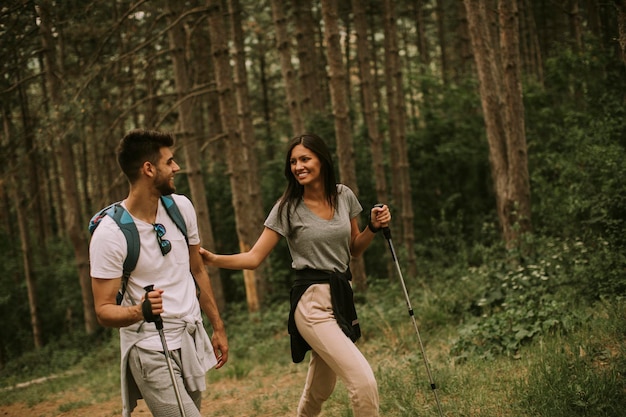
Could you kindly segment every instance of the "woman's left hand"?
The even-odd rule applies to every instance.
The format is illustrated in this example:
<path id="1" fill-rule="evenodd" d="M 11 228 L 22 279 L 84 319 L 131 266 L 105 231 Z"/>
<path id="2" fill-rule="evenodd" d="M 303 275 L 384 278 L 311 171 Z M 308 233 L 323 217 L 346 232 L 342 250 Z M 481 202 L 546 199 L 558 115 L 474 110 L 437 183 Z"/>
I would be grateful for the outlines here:
<path id="1" fill-rule="evenodd" d="M 200 247 L 199 252 L 205 265 L 213 265 L 215 254 L 207 250 L 202 247 Z"/>
<path id="2" fill-rule="evenodd" d="M 380 229 L 388 226 L 391 220 L 391 214 L 388 205 L 384 205 L 381 207 L 376 207 L 376 206 L 371 209 L 370 219 L 371 225 L 377 229 Z"/>

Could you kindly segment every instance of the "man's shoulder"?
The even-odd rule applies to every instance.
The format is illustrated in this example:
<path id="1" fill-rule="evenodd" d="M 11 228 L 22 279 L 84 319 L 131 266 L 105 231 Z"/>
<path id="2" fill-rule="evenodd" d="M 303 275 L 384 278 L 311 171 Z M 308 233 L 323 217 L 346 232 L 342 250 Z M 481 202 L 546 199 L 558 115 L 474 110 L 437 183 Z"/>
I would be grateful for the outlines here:
<path id="1" fill-rule="evenodd" d="M 193 204 L 191 200 L 186 195 L 182 194 L 174 194 L 174 193 L 169 195 L 169 196 L 174 202 L 177 206 L 186 208 L 189 207 L 193 208 Z"/>
<path id="2" fill-rule="evenodd" d="M 121 232 L 119 225 L 116 222 L 114 218 L 109 215 L 104 215 L 99 221 L 98 225 L 93 232 L 93 236 L 105 234 L 110 233 L 114 233 L 117 231 Z"/>

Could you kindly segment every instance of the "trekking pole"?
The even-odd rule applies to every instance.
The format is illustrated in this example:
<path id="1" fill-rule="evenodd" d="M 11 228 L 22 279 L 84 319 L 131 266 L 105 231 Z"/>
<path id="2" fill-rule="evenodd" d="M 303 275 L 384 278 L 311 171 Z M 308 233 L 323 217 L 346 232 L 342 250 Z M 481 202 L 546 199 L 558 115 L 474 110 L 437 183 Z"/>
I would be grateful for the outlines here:
<path id="1" fill-rule="evenodd" d="M 382 228 L 385 239 L 387 240 L 389 248 L 397 270 L 403 290 L 409 314 L 412 320 L 418 340 L 422 356 L 427 373 L 430 385 L 435 398 L 438 410 L 439 416 L 443 417 L 442 410 L 438 396 L 436 386 L 433 379 L 422 342 L 418 328 L 405 283 L 394 248 L 392 241 L 390 228 L 387 225 Z M 382 207 L 382 204 L 376 204 L 375 207 Z"/>
<path id="2" fill-rule="evenodd" d="M 180 393 L 177 381 L 175 376 L 173 367 L 172 363 L 171 354 L 168 348 L 163 328 L 163 321 L 160 315 L 156 315 L 155 324 L 160 337 L 166 360 L 169 372 L 171 378 L 175 393 L 180 412 L 182 417 L 186 417 L 183 402 Z M 147 297 L 147 293 L 153 291 L 154 285 L 149 285 L 143 288 L 146 292 L 146 299 Z"/>

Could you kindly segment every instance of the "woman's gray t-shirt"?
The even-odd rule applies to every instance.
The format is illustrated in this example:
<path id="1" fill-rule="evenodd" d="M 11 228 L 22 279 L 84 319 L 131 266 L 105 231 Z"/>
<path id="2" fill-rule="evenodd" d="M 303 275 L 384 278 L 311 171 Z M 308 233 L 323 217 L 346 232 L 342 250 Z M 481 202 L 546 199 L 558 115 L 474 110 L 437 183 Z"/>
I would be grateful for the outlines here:
<path id="1" fill-rule="evenodd" d="M 274 206 L 263 225 L 275 231 L 286 238 L 292 259 L 292 267 L 297 270 L 308 268 L 327 271 L 344 272 L 348 269 L 350 261 L 351 220 L 362 211 L 362 207 L 352 190 L 343 184 L 337 184 L 338 197 L 337 202 L 337 208 L 332 219 L 328 220 L 323 219 L 314 214 L 302 200 L 295 207 L 291 206 L 287 214 L 286 205 L 279 218 L 278 211 L 279 201 Z"/>

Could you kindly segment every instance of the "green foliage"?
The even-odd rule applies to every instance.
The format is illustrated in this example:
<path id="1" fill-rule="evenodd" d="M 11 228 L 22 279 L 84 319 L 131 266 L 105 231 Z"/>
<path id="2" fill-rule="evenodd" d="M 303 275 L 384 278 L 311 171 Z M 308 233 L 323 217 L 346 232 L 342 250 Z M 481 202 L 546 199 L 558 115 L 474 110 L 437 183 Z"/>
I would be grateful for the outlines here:
<path id="1" fill-rule="evenodd" d="M 546 72 L 546 89 L 537 89 L 531 84 L 526 94 L 527 138 L 529 149 L 529 167 L 533 197 L 533 223 L 538 232 L 593 240 L 599 236 L 624 248 L 626 241 L 623 232 L 626 219 L 626 185 L 622 179 L 626 173 L 626 166 L 623 162 L 626 157 L 626 109 L 623 95 L 626 85 L 623 75 L 623 67 L 604 69 L 606 57 L 591 47 L 585 54 L 575 54 L 565 47 L 561 53 L 549 59 Z M 573 80 L 581 84 L 575 90 L 563 80 Z"/>
<path id="2" fill-rule="evenodd" d="M 437 85 L 431 82 L 431 89 L 421 108 L 421 121 L 425 128 L 406 134 L 409 147 L 409 159 L 413 168 L 411 172 L 411 183 L 413 190 L 413 205 L 416 213 L 415 226 L 423 240 L 437 236 L 441 230 L 440 223 L 454 222 L 454 234 L 469 242 L 479 238 L 483 219 L 493 216 L 495 201 L 492 190 L 488 158 L 487 143 L 475 85 L 469 81 L 462 84 L 447 86 Z"/>
<path id="3" fill-rule="evenodd" d="M 520 382 L 518 387 L 523 393 L 521 402 L 533 416 L 568 417 L 622 416 L 626 402 L 626 379 L 623 371 L 626 365 L 626 347 L 620 342 L 626 335 L 626 321 L 623 314 L 626 305 L 623 300 L 614 304 L 605 303 L 598 306 L 595 316 L 585 329 L 569 340 L 564 341 L 558 338 L 548 343 L 549 353 L 531 368 L 527 382 Z"/>
<path id="4" fill-rule="evenodd" d="M 22 356 L 31 354 L 36 357 L 46 354 L 47 349 L 54 349 L 64 345 L 64 340 L 74 341 L 82 339 L 84 335 L 81 296 L 73 254 L 69 241 L 58 239 L 38 247 L 31 252 L 34 266 L 31 274 L 35 282 L 40 326 L 45 349 L 40 352 L 30 352 L 33 347 L 33 340 L 27 291 L 21 268 L 15 263 L 22 258 L 16 252 L 18 248 L 5 248 L 1 252 L 7 254 L 14 252 L 16 256 L 6 258 L 7 273 L 0 276 L 5 295 L 0 298 L 0 313 L 4 318 L 3 334 L 12 335 L 4 339 L 1 346 L 3 358 L 7 361 L 6 367 L 21 366 Z M 31 358 L 33 364 L 42 365 L 42 371 L 47 370 L 44 365 L 55 366 L 55 359 L 41 362 Z M 8 238 L 2 240 L 7 245 L 15 240 Z M 17 364 L 13 363 L 17 359 Z"/>
<path id="5" fill-rule="evenodd" d="M 69 336 L 52 341 L 40 349 L 23 352 L 19 357 L 10 361 L 0 372 L 0 386 L 4 387 L 35 378 L 48 376 L 64 372 L 78 364 L 84 358 L 102 348 L 104 340 L 101 335 L 89 336 L 82 332 L 76 332 Z"/>
<path id="6" fill-rule="evenodd" d="M 480 290 L 469 309 L 473 314 L 459 330 L 459 337 L 450 352 L 459 359 L 465 359 L 470 355 L 491 358 L 495 355 L 502 354 L 516 356 L 523 345 L 542 335 L 552 335 L 573 330 L 579 325 L 582 318 L 576 316 L 576 309 L 569 309 L 576 300 L 576 285 L 572 277 L 572 270 L 585 250 L 584 246 L 567 242 L 536 239 L 532 244 L 540 255 L 526 258 L 521 265 L 506 260 L 516 258 L 506 253 L 501 254 L 503 261 L 494 259 L 483 268 L 470 268 L 462 280 L 478 282 Z"/>
<path id="7" fill-rule="evenodd" d="M 24 351 L 26 346 L 32 346 L 32 336 L 29 326 L 29 314 L 27 298 L 26 285 L 23 279 L 22 257 L 18 247 L 13 246 L 16 240 L 7 234 L 1 233 L 0 238 L 0 261 L 4 272 L 0 276 L 0 284 L 2 288 L 0 295 L 0 314 L 3 318 L 2 341 L 0 348 L 0 356 L 6 361 L 14 358 Z"/>
<path id="8" fill-rule="evenodd" d="M 575 305 L 594 301 L 606 296 L 614 297 L 626 294 L 626 239 L 624 233 L 626 218 L 626 183 L 622 180 L 626 175 L 626 144 L 623 133 L 626 129 L 626 110 L 623 104 L 623 92 L 626 87 L 622 69 L 607 64 L 606 57 L 591 46 L 583 53 L 574 53 L 566 47 L 548 60 L 545 89 L 529 83 L 525 94 L 526 122 L 532 198 L 532 220 L 535 234 L 526 237 L 523 253 L 494 252 L 492 221 L 481 222 L 487 231 L 476 244 L 465 245 L 450 229 L 459 231 L 462 219 L 441 215 L 434 224 L 440 232 L 434 235 L 429 250 L 435 254 L 432 258 L 443 259 L 446 247 L 461 262 L 471 266 L 461 280 L 470 284 L 471 305 L 461 305 L 467 314 L 451 352 L 462 360 L 474 355 L 491 358 L 500 354 L 517 356 L 522 347 L 538 337 L 567 333 L 577 329 L 587 319 L 578 315 Z M 477 222 L 480 218 L 472 215 L 471 220 Z"/>

